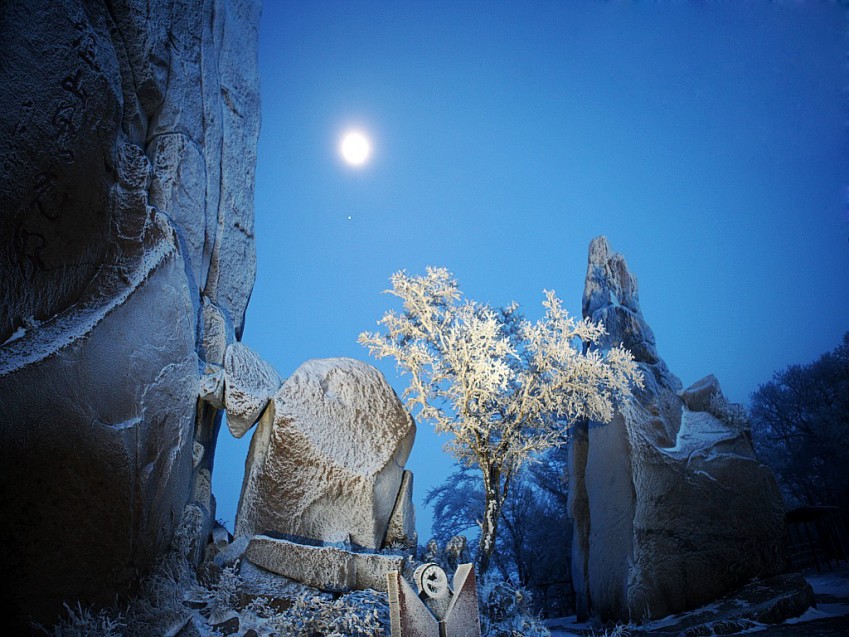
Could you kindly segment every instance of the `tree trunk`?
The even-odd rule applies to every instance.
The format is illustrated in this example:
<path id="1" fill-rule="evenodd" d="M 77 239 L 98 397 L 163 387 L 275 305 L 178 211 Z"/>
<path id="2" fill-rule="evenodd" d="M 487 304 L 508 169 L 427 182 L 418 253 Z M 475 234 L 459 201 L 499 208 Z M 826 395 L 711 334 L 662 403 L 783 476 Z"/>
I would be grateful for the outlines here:
<path id="1" fill-rule="evenodd" d="M 500 491 L 500 473 L 495 467 L 488 470 L 483 470 L 484 478 L 485 502 L 484 515 L 482 520 L 478 554 L 478 568 L 480 576 L 484 575 L 489 567 L 490 559 L 495 547 L 497 528 L 501 512 L 501 507 L 503 500 L 503 495 Z"/>

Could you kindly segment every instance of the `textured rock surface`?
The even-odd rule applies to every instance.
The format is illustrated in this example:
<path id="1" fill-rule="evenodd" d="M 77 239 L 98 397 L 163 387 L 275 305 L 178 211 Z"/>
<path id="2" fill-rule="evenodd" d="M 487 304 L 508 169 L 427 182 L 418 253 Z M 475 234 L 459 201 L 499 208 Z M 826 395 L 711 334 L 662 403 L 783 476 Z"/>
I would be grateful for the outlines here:
<path id="1" fill-rule="evenodd" d="M 254 0 L 152 3 L 137 0 L 56 2 L 12 0 L 0 6 L 0 106 L 0 167 L 0 436 L 0 510 L 3 516 L 3 562 L 13 589 L 11 625 L 24 626 L 30 613 L 47 622 L 63 601 L 110 602 L 166 547 L 177 524 L 208 533 L 215 514 L 209 486 L 218 419 L 212 407 L 197 408 L 198 382 L 203 363 L 223 365 L 224 348 L 239 335 L 254 276 L 253 219 L 253 176 L 259 120 L 256 48 L 259 8 Z"/>
<path id="2" fill-rule="evenodd" d="M 234 343 L 226 349 L 224 367 L 225 380 L 224 395 L 228 427 L 233 435 L 239 439 L 257 421 L 271 398 L 282 385 L 282 380 L 274 368 L 249 348 L 240 343 Z"/>
<path id="3" fill-rule="evenodd" d="M 245 554 L 253 564 L 269 571 L 324 591 L 335 592 L 370 589 L 386 591 L 386 577 L 389 572 L 403 570 L 405 560 L 403 556 L 373 553 L 359 553 L 332 546 L 311 546 L 286 540 L 259 535 L 251 539 Z"/>
<path id="4" fill-rule="evenodd" d="M 636 627 L 630 631 L 632 635 L 645 635 L 677 637 L 700 637 L 710 635 L 737 635 L 748 632 L 770 635 L 774 634 L 765 624 L 779 624 L 790 618 L 799 616 L 815 604 L 815 594 L 810 584 L 799 573 L 789 573 L 751 582 L 741 589 L 705 607 L 661 620 L 659 627 L 650 624 Z M 806 624 L 784 634 L 806 635 L 820 634 L 814 630 L 812 624 Z M 823 634 L 836 635 L 845 633 L 827 631 Z"/>
<path id="5" fill-rule="evenodd" d="M 396 500 L 395 506 L 390 516 L 385 538 L 383 542 L 383 546 L 394 546 L 406 548 L 415 548 L 417 544 L 417 534 L 415 526 L 415 509 L 412 501 L 413 489 L 413 472 L 404 470 L 402 480 Z"/>
<path id="6" fill-rule="evenodd" d="M 689 411 L 679 395 L 681 384 L 657 354 L 654 337 L 640 311 L 636 280 L 621 255 L 612 253 L 603 236 L 591 243 L 583 309 L 585 317 L 604 321 L 608 331 L 606 344 L 622 343 L 634 353 L 647 383 L 634 402 L 607 425 L 591 425 L 576 430 L 571 451 L 571 512 L 576 523 L 573 547 L 573 575 L 580 614 L 594 614 L 606 619 L 640 619 L 646 616 L 657 617 L 692 609 L 738 588 L 754 577 L 771 576 L 783 570 L 783 509 L 773 473 L 755 459 L 748 437 L 705 411 Z M 683 393 L 690 405 L 702 408 L 720 388 L 710 376 Z"/>
<path id="7" fill-rule="evenodd" d="M 721 395 L 721 389 L 718 381 L 713 374 L 709 374 L 681 392 L 679 394 L 685 406 L 692 411 L 709 411 L 711 405 L 711 401 L 714 396 Z"/>
<path id="8" fill-rule="evenodd" d="M 380 372 L 371 366 L 352 359 L 339 358 L 308 361 L 299 367 L 280 389 L 264 413 L 252 438 L 236 524 L 236 535 L 276 534 L 330 543 L 348 542 L 366 548 L 380 548 L 401 486 L 403 468 L 415 438 L 415 425 Z"/>

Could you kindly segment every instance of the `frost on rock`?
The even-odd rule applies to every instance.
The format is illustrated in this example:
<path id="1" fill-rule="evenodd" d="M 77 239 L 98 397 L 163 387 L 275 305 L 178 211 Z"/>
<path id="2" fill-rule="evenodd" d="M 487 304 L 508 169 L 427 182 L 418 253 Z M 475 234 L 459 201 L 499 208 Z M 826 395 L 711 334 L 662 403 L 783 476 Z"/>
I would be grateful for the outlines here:
<path id="1" fill-rule="evenodd" d="M 402 548 L 416 548 L 418 536 L 415 527 L 415 509 L 412 501 L 413 487 L 413 475 L 412 471 L 404 470 L 401 483 L 393 510 L 390 516 L 383 546 Z"/>
<path id="2" fill-rule="evenodd" d="M 330 543 L 349 543 L 371 549 L 380 549 L 401 486 L 403 469 L 415 437 L 415 425 L 380 372 L 371 366 L 352 359 L 324 359 L 305 362 L 284 383 L 265 412 L 252 439 L 236 524 L 236 535 L 279 534 Z"/>
<path id="3" fill-rule="evenodd" d="M 682 392 L 680 383 L 658 355 L 654 336 L 641 314 L 636 280 L 621 255 L 612 253 L 604 237 L 591 242 L 583 307 L 585 318 L 603 321 L 608 332 L 606 345 L 622 344 L 633 352 L 645 379 L 645 388 L 635 391 L 635 400 L 607 425 L 592 424 L 575 428 L 570 453 L 570 506 L 575 526 L 572 567 L 579 615 L 618 620 L 663 616 L 694 608 L 737 589 L 754 577 L 767 577 L 781 572 L 785 565 L 783 542 L 784 516 L 778 487 L 772 471 L 757 460 L 734 406 L 723 400 L 717 381 L 711 375 Z"/>
<path id="4" fill-rule="evenodd" d="M 254 538 L 248 556 L 257 565 L 308 582 L 310 575 L 303 571 L 307 553 L 312 553 L 327 572 L 328 590 L 371 586 L 352 574 L 342 552 L 353 549 L 359 564 L 365 551 L 375 555 L 386 543 L 414 545 L 414 514 L 411 500 L 412 476 L 404 480 L 404 466 L 415 438 L 415 424 L 380 372 L 371 366 L 349 358 L 312 360 L 305 363 L 281 386 L 264 412 L 252 438 L 236 523 L 236 535 Z M 299 549 L 282 542 L 261 541 L 256 536 L 284 539 Z M 382 569 L 379 558 L 368 558 Z"/>
<path id="5" fill-rule="evenodd" d="M 694 383 L 689 387 L 678 393 L 687 409 L 691 411 L 708 411 L 710 407 L 712 399 L 716 396 L 721 394 L 719 382 L 713 374 L 709 375 Z"/>
<path id="6" fill-rule="evenodd" d="M 282 380 L 273 367 L 248 347 L 238 342 L 227 347 L 224 359 L 224 404 L 226 409 L 228 426 L 231 432 L 236 438 L 240 438 L 256 422 L 274 394 L 282 384 Z"/>
<path id="7" fill-rule="evenodd" d="M 0 77 L 0 128 L 5 132 L 0 154 L 4 175 L 0 189 L 0 463 L 3 563 L 11 586 L 6 618 L 14 633 L 26 630 L 30 616 L 47 622 L 62 610 L 62 600 L 113 601 L 163 552 L 183 516 L 201 512 L 197 532 L 209 531 L 215 506 L 208 487 L 217 427 L 215 410 L 197 401 L 201 361 L 223 365 L 221 342 L 239 337 L 254 277 L 253 180 L 259 119 L 256 61 L 259 3 L 252 0 L 146 3 L 135 0 L 53 2 L 12 0 L 3 3 L 0 36 L 4 46 Z M 208 332 L 202 307 L 215 306 L 231 327 L 223 339 Z"/>
<path id="8" fill-rule="evenodd" d="M 405 560 L 404 556 L 367 552 L 357 552 L 333 546 L 316 546 L 258 535 L 250 540 L 245 554 L 251 562 L 271 572 L 324 591 L 335 592 L 371 589 L 386 592 L 386 574 L 390 571 L 403 569 Z"/>

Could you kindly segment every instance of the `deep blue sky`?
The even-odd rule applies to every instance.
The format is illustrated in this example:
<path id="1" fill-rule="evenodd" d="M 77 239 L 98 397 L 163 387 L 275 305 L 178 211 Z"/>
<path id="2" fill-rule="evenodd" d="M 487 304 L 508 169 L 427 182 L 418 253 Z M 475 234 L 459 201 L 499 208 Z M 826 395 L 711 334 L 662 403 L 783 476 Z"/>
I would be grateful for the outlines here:
<path id="1" fill-rule="evenodd" d="M 655 332 L 660 353 L 686 386 L 712 371 L 732 400 L 743 401 L 778 368 L 809 361 L 836 345 L 849 326 L 849 250 L 846 40 L 847 11 L 828 3 L 727 3 L 636 6 L 593 2 L 267 2 L 262 13 L 259 59 L 263 109 L 256 186 L 257 278 L 242 339 L 287 376 L 309 358 L 346 356 L 369 360 L 355 338 L 392 306 L 392 298 L 381 294 L 394 270 L 422 273 L 427 265 L 449 267 L 469 297 L 500 306 L 516 299 L 531 317 L 538 317 L 542 288 L 555 288 L 572 313 L 579 313 L 589 240 L 604 233 L 638 276 L 643 313 Z M 439 483 L 452 465 L 426 423 L 421 423 L 409 465 L 414 472 L 421 542 L 430 536 L 430 514 L 420 503 L 427 489 Z M 250 433 L 239 442 L 222 429 L 214 481 L 219 516 L 233 525 Z M 369 132 L 376 146 L 372 163 L 361 170 L 345 167 L 335 151 L 341 132 L 353 124 Z M 378 366 L 400 394 L 404 385 L 389 362 Z"/>

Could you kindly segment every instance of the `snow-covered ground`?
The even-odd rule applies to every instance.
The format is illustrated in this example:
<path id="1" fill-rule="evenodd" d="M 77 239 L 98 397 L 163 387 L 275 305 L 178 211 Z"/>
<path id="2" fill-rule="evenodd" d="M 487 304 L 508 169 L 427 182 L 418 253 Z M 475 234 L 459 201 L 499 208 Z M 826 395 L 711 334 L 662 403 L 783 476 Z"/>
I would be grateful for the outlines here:
<path id="1" fill-rule="evenodd" d="M 835 617 L 847 616 L 847 634 L 849 634 L 849 569 L 841 569 L 836 571 L 811 575 L 805 577 L 813 587 L 817 601 L 817 607 L 808 609 L 805 613 L 800 616 L 786 620 L 785 624 L 795 624 Z"/>
<path id="2" fill-rule="evenodd" d="M 783 623 L 793 625 L 820 620 L 839 617 L 846 617 L 847 627 L 845 634 L 849 635 L 849 568 L 843 568 L 830 572 L 804 575 L 814 590 L 817 608 L 810 608 L 800 616 L 788 619 Z M 592 623 L 578 623 L 574 615 L 568 617 L 553 619 L 546 622 L 551 632 L 552 637 L 583 637 L 594 634 L 600 636 L 605 635 L 612 637 L 621 633 L 609 629 L 606 633 L 596 628 L 594 633 Z M 677 623 L 677 616 L 671 616 L 639 626 L 639 634 L 650 634 L 654 631 L 662 632 L 664 628 Z M 770 625 L 758 624 L 737 634 L 761 633 L 769 629 Z M 703 609 L 709 611 L 709 606 Z"/>
<path id="3" fill-rule="evenodd" d="M 809 575 L 804 575 L 813 588 L 818 599 L 822 596 L 830 596 L 849 600 L 849 568 L 842 568 L 834 571 Z"/>

